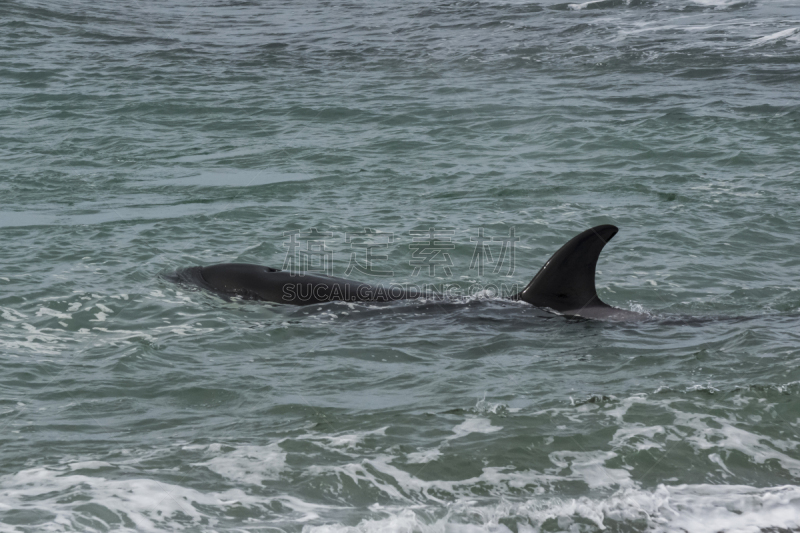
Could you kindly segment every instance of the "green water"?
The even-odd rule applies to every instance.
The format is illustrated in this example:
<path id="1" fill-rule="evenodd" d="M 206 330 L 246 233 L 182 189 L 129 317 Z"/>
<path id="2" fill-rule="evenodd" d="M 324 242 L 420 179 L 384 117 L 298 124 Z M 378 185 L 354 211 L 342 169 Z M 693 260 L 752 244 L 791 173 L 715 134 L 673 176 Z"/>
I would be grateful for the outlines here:
<path id="1" fill-rule="evenodd" d="M 312 533 L 610 531 L 756 532 L 800 530 L 800 290 L 799 140 L 800 10 L 793 2 L 698 0 L 551 2 L 113 2 L 8 1 L 0 10 L 0 532 L 79 531 L 279 531 Z M 379 305 L 337 303 L 301 308 L 225 299 L 167 280 L 180 267 L 245 261 L 282 268 L 292 233 L 315 229 L 325 236 L 329 273 L 340 276 L 365 253 L 348 235 L 373 228 L 381 238 L 374 267 L 390 274 L 378 279 L 351 270 L 352 279 L 450 288 L 462 297 Z M 599 297 L 615 306 L 649 314 L 653 320 L 633 324 L 572 320 L 494 296 L 484 288 L 524 286 L 558 247 L 580 231 L 601 223 L 621 228 L 600 257 L 597 278 Z M 415 273 L 414 232 L 433 228 L 447 238 L 449 262 Z M 489 241 L 493 264 L 470 270 L 478 235 L 505 237 L 516 234 L 514 257 L 498 269 L 502 241 Z"/>

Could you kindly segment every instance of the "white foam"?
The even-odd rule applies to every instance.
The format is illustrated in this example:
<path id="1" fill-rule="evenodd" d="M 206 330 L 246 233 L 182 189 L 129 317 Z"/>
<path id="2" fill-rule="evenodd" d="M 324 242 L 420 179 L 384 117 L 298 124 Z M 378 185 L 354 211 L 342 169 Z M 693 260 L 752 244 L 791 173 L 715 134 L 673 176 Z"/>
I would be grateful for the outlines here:
<path id="1" fill-rule="evenodd" d="M 503 415 L 509 412 L 508 406 L 502 403 L 492 403 L 487 401 L 484 393 L 484 397 L 476 402 L 474 409 L 475 412 L 479 414 L 488 414 Z"/>
<path id="2" fill-rule="evenodd" d="M 67 464 L 71 470 L 78 470 L 99 469 L 113 466 L 111 464 L 103 461 L 80 461 Z"/>
<path id="3" fill-rule="evenodd" d="M 0 307 L 0 310 L 2 310 L 2 313 L 0 313 L 0 316 L 5 319 L 12 322 L 18 322 L 28 317 L 20 312 L 10 308 Z"/>
<path id="4" fill-rule="evenodd" d="M 793 36 L 799 32 L 800 27 L 796 27 L 777 32 L 760 38 L 755 40 L 750 44 L 754 46 L 771 42 L 775 42 L 782 39 L 786 39 Z"/>
<path id="5" fill-rule="evenodd" d="M 35 316 L 39 317 L 46 316 L 56 317 L 62 319 L 71 319 L 72 315 L 67 313 L 63 313 L 46 307 L 40 307 Z"/>
<path id="6" fill-rule="evenodd" d="M 197 327 L 187 323 L 178 324 L 162 326 L 151 329 L 159 334 L 168 333 L 172 333 L 179 336 L 187 336 L 200 335 L 204 333 L 210 333 L 214 332 L 214 328 L 209 328 Z"/>
<path id="7" fill-rule="evenodd" d="M 619 507 L 622 519 L 630 515 L 631 503 L 635 502 L 644 510 L 650 510 L 649 531 L 698 533 L 717 531 L 731 533 L 757 533 L 767 528 L 776 529 L 780 528 L 791 529 L 800 527 L 800 487 L 788 486 L 769 488 L 758 488 L 736 485 L 683 485 L 672 487 L 660 485 L 654 493 L 649 494 L 643 491 L 632 492 L 627 498 L 621 498 Z"/>
<path id="8" fill-rule="evenodd" d="M 388 427 L 383 427 L 375 430 L 351 433 L 342 433 L 330 435 L 314 433 L 300 436 L 298 439 L 314 441 L 327 447 L 338 449 L 342 448 L 347 449 L 353 449 L 362 443 L 367 436 L 384 436 Z"/>
<path id="9" fill-rule="evenodd" d="M 742 0 L 692 0 L 693 3 L 718 9 L 723 9 L 738 3 Z"/>
<path id="10" fill-rule="evenodd" d="M 319 511 L 328 507 L 305 502 L 293 496 L 281 495 L 270 497 L 251 495 L 239 489 L 216 492 L 205 492 L 148 478 L 116 479 L 70 473 L 75 469 L 100 468 L 101 462 L 91 462 L 55 467 L 37 467 L 0 477 L 0 509 L 24 510 L 33 515 L 52 516 L 47 524 L 40 524 L 39 531 L 131 531 L 160 532 L 186 528 L 208 530 L 218 524 L 218 517 L 244 507 L 262 514 L 276 502 L 289 511 L 285 517 L 300 523 L 316 518 Z M 90 500 L 94 509 L 105 508 L 101 515 L 85 506 Z M 14 529 L 0 525 L 0 531 L 18 531 Z"/>
<path id="11" fill-rule="evenodd" d="M 483 418 L 469 418 L 452 429 L 454 435 L 447 438 L 446 440 L 458 439 L 473 433 L 480 433 L 487 434 L 502 430 L 502 426 L 493 426 L 490 420 Z"/>
<path id="12" fill-rule="evenodd" d="M 54 334 L 49 332 L 54 330 L 37 329 L 33 324 L 25 322 L 17 322 L 15 325 L 5 331 L 0 330 L 0 347 L 6 352 L 12 352 L 19 349 L 23 349 L 38 355 L 56 355 L 60 354 L 65 344 L 64 340 Z M 17 328 L 24 330 L 27 333 L 22 333 Z"/>
<path id="13" fill-rule="evenodd" d="M 408 533 L 434 531 L 444 533 L 444 528 L 429 529 L 423 521 L 410 509 L 406 509 L 390 515 L 382 519 L 366 519 L 354 527 L 337 524 L 314 526 L 305 526 L 301 532 L 305 533 Z"/>
<path id="14" fill-rule="evenodd" d="M 510 531 L 504 523 L 515 522 L 520 533 L 539 533 L 547 521 L 549 532 L 556 521 L 559 531 L 590 531 L 605 530 L 614 524 L 627 523 L 623 529 L 659 533 L 705 533 L 712 531 L 731 533 L 757 533 L 767 528 L 800 528 L 800 487 L 786 486 L 771 488 L 758 488 L 736 485 L 688 485 L 670 486 L 660 485 L 653 490 L 629 489 L 621 490 L 606 498 L 533 498 L 518 502 L 502 502 L 490 505 L 480 505 L 473 499 L 460 500 L 448 506 L 447 513 L 437 516 L 428 508 L 373 508 L 385 517 L 364 519 L 354 527 L 340 524 L 331 524 L 303 527 L 303 533 L 461 533 L 506 533 Z M 590 529 L 586 521 L 595 526 Z"/>
<path id="15" fill-rule="evenodd" d="M 410 464 L 421 464 L 428 463 L 435 460 L 443 454 L 439 448 L 430 448 L 432 449 L 421 450 L 421 451 L 409 453 L 406 457 L 406 462 Z"/>
<path id="16" fill-rule="evenodd" d="M 518 533 L 535 533 L 557 522 L 559 531 L 593 531 L 611 528 L 656 532 L 753 532 L 768 528 L 800 528 L 800 486 L 757 488 L 739 485 L 660 485 L 654 488 L 644 487 L 625 469 L 608 466 L 623 454 L 612 451 L 555 451 L 548 455 L 555 468 L 544 472 L 503 467 L 483 467 L 479 475 L 461 480 L 424 479 L 417 475 L 424 466 L 409 472 L 394 464 L 402 457 L 377 452 L 370 458 L 360 444 L 366 435 L 386 432 L 384 428 L 370 432 L 329 435 L 313 433 L 299 437 L 353 458 L 349 463 L 331 464 L 320 457 L 319 464 L 302 468 L 306 479 L 338 479 L 342 486 L 359 486 L 390 500 L 390 504 L 370 506 L 370 514 L 354 526 L 339 523 L 337 517 L 364 512 L 344 506 L 334 507 L 308 503 L 294 496 L 263 497 L 261 486 L 267 480 L 278 480 L 289 467 L 281 444 L 285 439 L 265 445 L 229 446 L 221 443 L 183 446 L 179 449 L 208 456 L 192 466 L 208 468 L 240 488 L 208 493 L 151 479 L 108 479 L 106 471 L 120 466 L 85 456 L 57 467 L 33 468 L 0 479 L 0 508 L 54 514 L 50 529 L 87 531 L 87 512 L 96 524 L 99 517 L 84 507 L 87 499 L 119 519 L 99 529 L 119 529 L 126 519 L 141 531 L 173 530 L 177 527 L 216 529 L 219 519 L 241 506 L 269 514 L 272 502 L 279 501 L 282 507 L 281 520 L 302 524 L 304 533 L 438 533 L 469 532 L 508 533 L 507 524 L 516 524 Z M 709 459 L 726 471 L 725 454 L 719 450 L 738 450 L 759 464 L 773 460 L 795 476 L 800 476 L 800 463 L 787 455 L 795 449 L 794 441 L 776 439 L 762 444 L 762 437 L 741 429 L 718 417 L 675 411 L 675 425 L 688 429 L 687 443 L 700 452 L 714 449 Z M 595 409 L 590 416 L 603 416 L 620 426 L 609 443 L 613 450 L 664 446 L 656 442 L 667 431 L 661 426 L 624 423 L 625 412 L 647 398 L 642 394 L 619 400 L 613 409 Z M 452 440 L 473 433 L 493 433 L 503 429 L 484 418 L 468 418 L 441 442 L 448 448 Z M 440 446 L 405 454 L 405 464 L 425 464 L 444 455 Z M 563 497 L 564 482 L 584 482 L 592 496 Z M 128 463 L 140 463 L 143 457 L 133 455 Z M 652 400 L 669 409 L 669 400 Z M 93 471 L 95 475 L 79 475 L 74 472 Z M 313 460 L 320 455 L 311 452 L 306 458 Z M 169 450 L 153 451 L 150 458 Z M 575 412 L 574 407 L 560 409 Z"/>
<path id="17" fill-rule="evenodd" d="M 240 446 L 229 452 L 222 453 L 204 462 L 194 463 L 193 466 L 205 466 L 214 472 L 232 481 L 240 482 L 253 485 L 261 485 L 264 481 L 277 479 L 286 466 L 286 454 L 276 442 L 267 446 Z M 218 444 L 211 444 L 207 450 L 211 452 L 219 452 L 222 447 Z"/>
<path id="18" fill-rule="evenodd" d="M 156 341 L 156 338 L 142 331 L 130 330 L 114 330 L 109 332 L 113 335 L 109 342 L 115 343 L 130 344 L 130 339 L 142 339 L 152 343 Z M 100 330 L 102 328 L 96 327 L 92 329 Z"/>
<path id="19" fill-rule="evenodd" d="M 576 3 L 568 4 L 568 9 L 577 11 L 582 10 L 594 4 L 603 2 L 605 0 L 593 0 L 588 2 L 580 3 Z M 626 5 L 630 5 L 630 0 L 626 0 Z"/>
<path id="20" fill-rule="evenodd" d="M 21 471 L 15 474 L 0 478 L 0 498 L 8 508 L 33 510 L 40 509 L 39 503 L 52 493 L 62 494 L 62 499 L 48 498 L 44 510 L 55 515 L 53 521 L 69 530 L 86 530 L 80 519 L 82 512 L 76 509 L 82 501 L 75 502 L 73 495 L 78 494 L 90 498 L 93 504 L 104 507 L 115 516 L 117 525 L 121 525 L 126 519 L 134 524 L 137 529 L 144 531 L 156 531 L 167 528 L 174 516 L 183 514 L 199 525 L 204 517 L 192 503 L 214 506 L 230 505 L 237 496 L 242 496 L 239 491 L 216 495 L 208 495 L 188 488 L 163 483 L 150 479 L 111 480 L 100 477 L 71 474 L 64 475 L 61 471 L 40 467 Z M 105 523 L 106 528 L 111 528 L 115 523 Z M 99 521 L 98 516 L 92 516 L 92 521 Z"/>
<path id="21" fill-rule="evenodd" d="M 550 460 L 561 469 L 569 468 L 572 474 L 564 476 L 568 479 L 575 479 L 585 482 L 590 488 L 625 487 L 632 487 L 633 483 L 630 473 L 623 469 L 605 467 L 605 462 L 618 456 L 613 452 L 592 452 L 558 451 L 549 455 Z"/>
<path id="22" fill-rule="evenodd" d="M 473 434 L 493 434 L 504 430 L 485 417 L 469 415 L 443 436 L 412 450 L 400 445 L 387 447 L 385 436 L 388 428 L 359 432 L 320 433 L 313 431 L 264 444 L 233 446 L 222 443 L 178 446 L 182 453 L 194 453 L 194 468 L 209 470 L 200 477 L 222 476 L 211 486 L 237 487 L 226 491 L 208 492 L 187 487 L 162 483 L 142 473 L 130 481 L 131 472 L 142 472 L 141 452 L 121 452 L 128 461 L 110 463 L 107 457 L 78 456 L 53 467 L 33 468 L 0 479 L 0 508 L 56 516 L 47 527 L 54 530 L 86 531 L 88 520 L 99 520 L 87 501 L 109 510 L 109 516 L 120 518 L 104 529 L 118 529 L 131 522 L 137 530 L 161 531 L 178 529 L 231 530 L 222 517 L 243 514 L 235 508 L 247 507 L 249 516 L 277 516 L 281 522 L 302 525 L 305 533 L 483 532 L 508 533 L 508 526 L 522 533 L 546 530 L 573 531 L 629 530 L 665 533 L 717 531 L 742 533 L 774 528 L 795 529 L 800 527 L 800 486 L 758 488 L 741 485 L 678 485 L 676 480 L 650 487 L 640 480 L 646 469 L 627 462 L 633 451 L 662 450 L 653 457 L 663 457 L 679 439 L 698 462 L 708 461 L 709 471 L 732 476 L 747 460 L 754 471 L 768 469 L 786 480 L 800 477 L 797 443 L 790 437 L 767 439 L 732 416 L 699 413 L 684 406 L 688 401 L 706 402 L 706 395 L 676 393 L 657 395 L 638 394 L 579 406 L 565 405 L 526 414 L 550 420 L 570 420 L 580 427 L 591 416 L 592 423 L 617 429 L 598 449 L 581 449 L 550 451 L 541 469 L 483 464 L 479 454 L 462 479 L 449 475 L 436 479 L 434 461 L 447 462 L 449 453 L 463 453 L 461 438 Z M 268 496 L 279 486 L 299 480 L 303 487 L 318 484 L 336 498 L 337 505 L 323 506 L 288 495 Z M 746 392 L 733 397 L 716 396 L 720 410 L 727 402 L 738 410 L 749 402 L 756 402 L 760 416 L 769 417 L 776 407 L 767 400 L 743 396 Z M 643 422 L 638 409 L 644 406 L 668 411 L 672 422 L 663 426 Z M 352 490 L 376 503 L 368 510 L 350 507 Z M 169 450 L 152 451 L 152 458 L 174 452 Z M 738 469 L 728 465 L 734 451 Z M 288 461 L 293 453 L 303 457 L 301 461 Z M 302 447 L 287 445 L 287 441 L 302 442 Z M 668 456 L 660 467 L 667 469 Z"/>
<path id="23" fill-rule="evenodd" d="M 710 394 L 714 394 L 721 391 L 717 388 L 716 388 L 709 383 L 705 385 L 699 384 L 694 385 L 687 387 L 685 392 L 707 392 Z"/>
<path id="24" fill-rule="evenodd" d="M 662 449 L 663 445 L 653 441 L 656 435 L 663 435 L 667 433 L 662 426 L 646 426 L 639 424 L 624 427 L 617 430 L 612 438 L 611 445 L 617 448 L 628 446 L 638 451 L 652 449 Z M 630 441 L 634 441 L 633 445 Z"/>
<path id="25" fill-rule="evenodd" d="M 696 430 L 685 439 L 699 450 L 721 449 L 727 451 L 738 451 L 748 457 L 750 461 L 756 464 L 763 464 L 769 460 L 773 460 L 795 477 L 800 477 L 800 461 L 782 452 L 796 449 L 796 443 L 773 438 L 766 445 L 764 436 L 753 433 L 738 427 L 721 418 L 708 415 L 677 413 L 675 425 L 687 426 Z"/>

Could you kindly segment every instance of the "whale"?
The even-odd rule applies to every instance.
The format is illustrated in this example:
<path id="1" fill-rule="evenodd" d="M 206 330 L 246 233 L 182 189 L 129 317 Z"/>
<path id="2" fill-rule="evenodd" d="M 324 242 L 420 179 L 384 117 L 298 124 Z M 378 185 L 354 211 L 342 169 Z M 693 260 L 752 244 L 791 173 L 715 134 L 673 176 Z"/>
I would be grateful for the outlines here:
<path id="1" fill-rule="evenodd" d="M 213 265 L 189 267 L 176 272 L 178 279 L 227 298 L 231 297 L 299 306 L 314 305 L 329 302 L 386 302 L 427 297 L 427 293 L 416 287 L 374 285 L 349 279 L 308 273 L 302 274 L 255 264 L 225 263 Z M 513 301 L 523 302 L 556 314 L 587 319 L 619 321 L 638 321 L 647 319 L 648 315 L 610 306 L 600 299 L 596 291 L 595 278 L 597 261 L 604 247 L 619 231 L 616 226 L 606 224 L 587 229 L 569 240 L 545 263 L 523 290 L 506 298 Z"/>

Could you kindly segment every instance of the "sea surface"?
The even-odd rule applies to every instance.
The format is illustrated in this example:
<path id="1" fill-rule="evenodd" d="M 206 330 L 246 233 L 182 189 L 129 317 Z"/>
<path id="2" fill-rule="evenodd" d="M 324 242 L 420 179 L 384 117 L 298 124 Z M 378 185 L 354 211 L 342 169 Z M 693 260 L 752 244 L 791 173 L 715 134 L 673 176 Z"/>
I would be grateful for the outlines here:
<path id="1" fill-rule="evenodd" d="M 406 1 L 4 1 L 0 3 L 0 532 L 295 532 L 299 533 L 784 532 L 800 530 L 800 6 L 795 0 Z M 324 273 L 375 283 L 431 286 L 439 296 L 407 302 L 296 307 L 226 298 L 171 280 L 178 269 L 225 262 L 245 262 Z M 598 294 L 611 305 L 650 315 L 643 323 L 619 323 L 571 319 L 503 298 L 522 288 L 569 238 L 599 223 L 620 227 L 596 266 Z"/>

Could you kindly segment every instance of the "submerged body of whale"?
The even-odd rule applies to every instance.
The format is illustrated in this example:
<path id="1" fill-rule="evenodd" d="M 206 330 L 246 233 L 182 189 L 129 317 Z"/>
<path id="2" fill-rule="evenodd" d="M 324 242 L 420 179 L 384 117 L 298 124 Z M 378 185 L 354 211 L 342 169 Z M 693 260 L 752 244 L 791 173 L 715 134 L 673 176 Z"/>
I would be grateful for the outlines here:
<path id="1" fill-rule="evenodd" d="M 307 274 L 302 275 L 259 265 L 229 263 L 200 267 L 190 267 L 179 272 L 180 278 L 224 296 L 236 296 L 248 299 L 295 305 L 309 305 L 335 301 L 356 302 L 383 302 L 424 297 L 425 293 L 416 288 L 374 285 L 341 278 Z M 594 319 L 631 321 L 647 319 L 645 315 L 612 307 L 601 301 L 596 292 L 595 283 L 596 264 L 603 247 L 619 231 L 614 225 L 601 225 L 582 232 L 564 245 L 551 257 L 523 290 L 508 299 L 520 301 L 564 315 Z"/>

